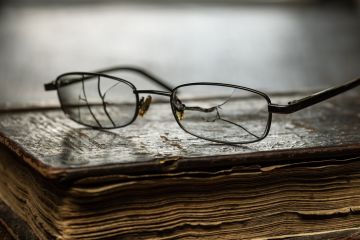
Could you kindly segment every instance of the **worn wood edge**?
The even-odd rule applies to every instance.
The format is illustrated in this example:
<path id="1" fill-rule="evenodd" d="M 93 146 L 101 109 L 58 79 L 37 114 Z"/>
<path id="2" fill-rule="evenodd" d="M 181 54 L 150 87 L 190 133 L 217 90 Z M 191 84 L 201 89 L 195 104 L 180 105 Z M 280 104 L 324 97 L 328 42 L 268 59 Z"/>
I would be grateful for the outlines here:
<path id="1" fill-rule="evenodd" d="M 9 163 L 11 163 L 11 161 L 10 161 L 11 159 L 9 159 Z M 324 238 L 318 238 L 318 239 L 324 239 Z M 305 236 L 307 233 L 304 233 Z M 355 168 L 351 168 L 351 169 L 355 169 Z M 299 238 L 299 239 L 303 239 L 303 238 Z M 329 239 L 329 238 L 325 238 L 325 239 Z M 10 171 L 10 172 L 13 172 L 13 171 Z M 333 240 L 334 238 L 332 238 Z M 356 172 L 355 170 L 354 171 Z M 281 178 L 284 179 L 284 178 Z M 257 182 L 255 181 L 255 182 Z M 346 227 L 346 225 L 345 226 Z M 358 162 L 358 161 L 357 161 Z M 358 163 L 357 164 L 358 164 Z M 31 174 L 30 174 L 31 175 Z M 26 182 L 26 181 L 25 181 Z M 300 228 L 301 229 L 301 228 Z M 135 238 L 135 237 L 134 237 Z M 180 238 L 180 237 L 179 237 Z M 233 238 L 234 239 L 234 238 Z M 305 238 L 306 239 L 306 238 Z M 310 238 L 311 239 L 311 238 Z"/>
<path id="2" fill-rule="evenodd" d="M 326 239 L 330 240 L 331 239 L 336 240 L 334 239 L 351 240 L 360 239 L 360 227 L 358 228 L 351 228 L 339 230 L 334 230 L 318 232 L 303 234 L 286 235 L 282 236 L 278 236 L 266 238 L 256 238 L 253 240 L 317 240 Z"/>
<path id="3" fill-rule="evenodd" d="M 360 156 L 360 145 L 355 144 L 332 147 L 317 147 L 298 149 L 295 150 L 291 149 L 272 151 L 262 151 L 256 152 L 213 156 L 191 157 L 177 156 L 162 158 L 155 158 L 147 161 L 134 163 L 117 163 L 86 167 L 82 168 L 72 168 L 58 169 L 59 172 L 53 172 L 59 175 L 52 175 L 51 177 L 60 181 L 72 181 L 86 177 L 114 174 L 137 175 L 146 173 L 151 174 L 163 173 L 161 174 L 189 171 L 217 171 L 220 169 L 225 169 L 237 166 L 242 166 L 261 165 L 265 166 L 274 164 L 292 163 L 297 160 L 306 161 L 311 161 L 322 158 L 326 159 L 340 157 Z M 204 164 L 205 160 L 207 164 Z"/>
<path id="4" fill-rule="evenodd" d="M 30 153 L 29 153 L 22 147 L 14 141 L 9 138 L 2 133 L 0 131 L 0 143 L 4 145 L 7 149 L 14 153 L 31 167 L 38 172 L 43 176 L 50 179 L 56 179 L 60 177 L 64 171 L 64 169 L 56 168 L 44 164 L 40 161 L 34 156 Z"/>
<path id="5" fill-rule="evenodd" d="M 166 173 L 182 171 L 194 171 L 198 170 L 211 171 L 215 169 L 233 167 L 239 165 L 249 165 L 282 163 L 299 159 L 303 161 L 308 159 L 309 161 L 321 158 L 353 156 L 360 156 L 360 144 L 354 144 L 337 146 L 317 147 L 294 149 L 288 149 L 272 151 L 260 151 L 256 152 L 235 154 L 212 156 L 202 156 L 196 157 L 176 156 L 161 158 L 145 159 L 141 162 L 131 163 L 114 163 L 88 167 L 64 168 L 56 168 L 43 163 L 17 143 L 2 133 L 0 133 L 0 143 L 4 145 L 8 149 L 15 154 L 43 176 L 48 179 L 52 179 L 58 181 L 71 181 L 84 177 L 104 175 L 118 173 L 133 175 L 147 173 Z M 204 165 L 205 160 L 208 164 Z"/>

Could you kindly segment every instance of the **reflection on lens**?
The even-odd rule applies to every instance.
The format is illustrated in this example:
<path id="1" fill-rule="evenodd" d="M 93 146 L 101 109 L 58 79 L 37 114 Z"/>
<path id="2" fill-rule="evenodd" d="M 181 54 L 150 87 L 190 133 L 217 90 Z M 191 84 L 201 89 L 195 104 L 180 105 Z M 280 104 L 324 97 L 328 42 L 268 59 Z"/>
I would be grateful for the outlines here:
<path id="1" fill-rule="evenodd" d="M 226 86 L 208 85 L 201 84 L 197 85 L 182 86 L 176 89 L 173 95 L 171 102 L 175 117 L 183 128 L 190 133 L 198 137 L 221 142 L 236 143 L 246 143 L 261 140 L 265 135 L 268 128 L 269 117 L 268 106 L 268 102 L 266 98 L 259 94 L 239 88 Z"/>
<path id="2" fill-rule="evenodd" d="M 133 92 L 133 87 L 125 81 L 110 78 L 94 74 L 68 74 L 60 77 L 57 81 L 58 91 L 61 104 L 64 111 L 71 119 L 88 126 L 99 128 L 112 128 L 124 126 L 128 124 L 134 119 L 136 112 L 137 97 Z"/>

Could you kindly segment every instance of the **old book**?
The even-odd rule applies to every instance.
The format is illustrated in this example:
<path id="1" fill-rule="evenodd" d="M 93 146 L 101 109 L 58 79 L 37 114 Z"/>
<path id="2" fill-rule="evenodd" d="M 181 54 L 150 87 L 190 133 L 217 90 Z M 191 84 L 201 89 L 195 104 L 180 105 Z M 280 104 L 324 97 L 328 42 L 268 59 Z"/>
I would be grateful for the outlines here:
<path id="1" fill-rule="evenodd" d="M 322 239 L 359 238 L 360 228 L 360 121 L 360 95 L 357 90 L 300 112 L 289 115 L 275 115 L 269 136 L 260 142 L 240 146 L 211 143 L 188 135 L 179 128 L 174 120 L 168 103 L 153 104 L 147 114 L 126 128 L 109 131 L 102 131 L 85 128 L 67 119 L 59 109 L 10 111 L 3 111 L 0 115 L 0 198 L 31 230 L 37 239 L 245 239 Z M 279 95 L 275 96 L 276 102 L 286 102 L 290 99 L 289 95 Z M 291 94 L 292 99 L 302 96 Z"/>

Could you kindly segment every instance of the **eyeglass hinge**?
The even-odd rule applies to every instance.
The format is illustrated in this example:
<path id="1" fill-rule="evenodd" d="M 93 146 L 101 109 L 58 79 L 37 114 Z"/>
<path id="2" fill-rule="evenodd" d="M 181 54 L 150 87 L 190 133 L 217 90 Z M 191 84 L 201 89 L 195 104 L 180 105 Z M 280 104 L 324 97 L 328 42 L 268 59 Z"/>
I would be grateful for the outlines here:
<path id="1" fill-rule="evenodd" d="M 292 105 L 287 105 L 273 104 L 269 104 L 268 107 L 269 112 L 274 113 L 282 114 L 286 114 L 294 112 L 292 107 L 290 106 Z"/>

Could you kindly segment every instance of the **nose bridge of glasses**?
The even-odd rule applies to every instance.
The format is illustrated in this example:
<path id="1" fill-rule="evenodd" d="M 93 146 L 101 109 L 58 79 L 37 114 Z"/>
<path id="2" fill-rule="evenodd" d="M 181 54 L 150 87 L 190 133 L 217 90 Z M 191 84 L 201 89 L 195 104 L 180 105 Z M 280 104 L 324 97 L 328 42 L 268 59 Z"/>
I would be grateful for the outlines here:
<path id="1" fill-rule="evenodd" d="M 144 116 L 150 107 L 152 100 L 152 96 L 150 95 L 148 95 L 146 98 L 142 97 L 139 102 L 138 109 L 139 107 L 139 111 L 138 114 L 142 117 Z M 138 94 L 152 94 L 164 96 L 169 97 L 171 96 L 171 92 L 156 90 L 135 90 L 134 93 Z"/>
<path id="2" fill-rule="evenodd" d="M 171 96 L 171 92 L 166 91 L 154 90 L 136 90 L 135 93 L 140 94 L 145 94 L 143 93 L 152 94 L 164 96 L 170 97 Z"/>

